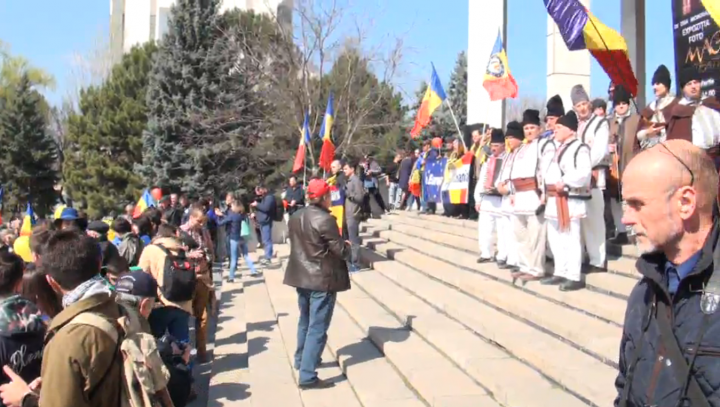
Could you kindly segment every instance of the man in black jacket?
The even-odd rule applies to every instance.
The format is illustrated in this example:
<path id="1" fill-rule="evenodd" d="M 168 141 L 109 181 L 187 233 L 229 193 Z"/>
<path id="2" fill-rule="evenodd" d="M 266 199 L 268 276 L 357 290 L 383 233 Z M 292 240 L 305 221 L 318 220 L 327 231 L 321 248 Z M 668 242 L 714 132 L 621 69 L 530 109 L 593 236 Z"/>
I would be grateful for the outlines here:
<path id="1" fill-rule="evenodd" d="M 288 181 L 288 187 L 286 190 L 286 194 L 285 199 L 288 203 L 287 211 L 288 215 L 292 215 L 294 213 L 298 210 L 305 206 L 305 202 L 303 190 L 301 185 L 298 185 L 296 176 L 291 176 Z"/>
<path id="2" fill-rule="evenodd" d="M 273 255 L 272 228 L 277 209 L 275 198 L 273 194 L 269 194 L 267 189 L 263 186 L 256 187 L 256 200 L 249 205 L 254 208 L 253 214 L 257 224 L 260 228 L 262 244 L 264 248 L 265 254 L 264 258 L 260 260 L 260 264 L 267 265 L 272 261 Z"/>
<path id="3" fill-rule="evenodd" d="M 614 405 L 628 407 L 651 405 L 661 407 L 688 406 L 699 407 L 720 406 L 720 311 L 720 272 L 715 274 L 715 268 L 720 266 L 719 228 L 713 217 L 713 205 L 717 198 L 718 174 L 711 159 L 702 150 L 683 140 L 672 140 L 643 151 L 630 161 L 623 175 L 623 198 L 627 203 L 622 222 L 636 233 L 638 247 L 642 254 L 637 263 L 637 268 L 642 277 L 629 296 L 620 350 L 619 373 L 616 381 L 617 395 Z"/>
<path id="4" fill-rule="evenodd" d="M 327 341 L 327 333 L 332 317 L 338 292 L 350 289 L 350 280 L 346 261 L 350 252 L 350 244 L 341 238 L 336 221 L 329 211 L 331 205 L 330 188 L 323 179 L 314 179 L 308 184 L 307 195 L 309 205 L 305 210 L 297 212 L 290 218 L 288 225 L 291 244 L 291 252 L 285 272 L 284 284 L 297 288 L 300 313 L 294 367 L 299 370 L 299 388 L 329 387 L 332 383 L 321 381 L 317 376 L 316 370 Z"/>

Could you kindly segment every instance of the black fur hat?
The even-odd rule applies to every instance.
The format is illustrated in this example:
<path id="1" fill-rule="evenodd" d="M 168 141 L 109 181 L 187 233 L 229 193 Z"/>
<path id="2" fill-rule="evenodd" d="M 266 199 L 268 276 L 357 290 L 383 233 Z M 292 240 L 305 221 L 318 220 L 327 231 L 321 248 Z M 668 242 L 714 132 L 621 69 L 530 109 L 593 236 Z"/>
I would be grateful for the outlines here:
<path id="1" fill-rule="evenodd" d="M 572 110 L 558 119 L 557 123 L 566 127 L 577 133 L 578 127 L 578 119 L 575 112 Z"/>
<path id="2" fill-rule="evenodd" d="M 613 97 L 613 102 L 616 106 L 619 103 L 625 103 L 630 104 L 631 95 L 626 89 L 623 85 L 617 85 L 614 90 Z"/>
<path id="3" fill-rule="evenodd" d="M 532 109 L 528 109 L 523 112 L 523 118 L 522 122 L 523 126 L 526 125 L 530 124 L 540 126 L 540 113 L 538 110 Z"/>
<path id="4" fill-rule="evenodd" d="M 564 115 L 565 111 L 562 99 L 559 95 L 555 95 L 547 101 L 546 108 L 546 112 L 545 116 L 560 117 Z"/>
<path id="5" fill-rule="evenodd" d="M 491 143 L 496 143 L 503 144 L 504 142 L 505 137 L 504 132 L 500 129 L 492 129 L 491 134 Z"/>
<path id="6" fill-rule="evenodd" d="M 512 137 L 520 140 L 524 140 L 525 138 L 522 124 L 517 121 L 510 121 L 506 127 L 505 138 Z"/>
<path id="7" fill-rule="evenodd" d="M 680 71 L 678 77 L 678 82 L 681 89 L 688 83 L 694 80 L 700 81 L 701 79 L 700 75 L 698 71 L 695 66 L 689 65 L 685 65 Z"/>
<path id="8" fill-rule="evenodd" d="M 652 84 L 660 83 L 666 86 L 666 88 L 670 89 L 671 82 L 671 78 L 670 73 L 668 69 L 665 65 L 661 64 L 656 70 L 653 75 L 652 80 Z"/>

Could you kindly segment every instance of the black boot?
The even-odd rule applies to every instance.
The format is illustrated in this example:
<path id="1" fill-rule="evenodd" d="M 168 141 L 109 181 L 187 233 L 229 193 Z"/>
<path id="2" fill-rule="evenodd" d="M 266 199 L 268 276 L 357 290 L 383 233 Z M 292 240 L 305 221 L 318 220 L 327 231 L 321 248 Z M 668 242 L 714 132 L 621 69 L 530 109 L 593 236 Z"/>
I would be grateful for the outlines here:
<path id="1" fill-rule="evenodd" d="M 627 245 L 631 243 L 628 237 L 627 233 L 618 233 L 615 237 L 609 240 L 609 242 L 615 245 Z"/>
<path id="2" fill-rule="evenodd" d="M 571 291 L 576 291 L 582 289 L 586 286 L 584 281 L 573 281 L 567 280 L 559 286 L 559 290 L 564 292 Z"/>
<path id="3" fill-rule="evenodd" d="M 550 276 L 552 277 L 548 277 L 541 280 L 540 283 L 544 285 L 557 285 L 562 284 L 567 281 L 566 280 L 565 278 L 557 276 Z"/>

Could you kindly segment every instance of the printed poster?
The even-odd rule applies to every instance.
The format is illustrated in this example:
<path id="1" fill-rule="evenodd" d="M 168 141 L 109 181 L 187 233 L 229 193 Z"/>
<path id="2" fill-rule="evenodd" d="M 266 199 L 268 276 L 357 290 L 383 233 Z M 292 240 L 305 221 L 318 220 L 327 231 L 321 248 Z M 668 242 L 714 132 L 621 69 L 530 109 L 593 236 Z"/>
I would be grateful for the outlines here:
<path id="1" fill-rule="evenodd" d="M 717 93 L 720 89 L 720 30 L 700 0 L 673 0 L 672 4 L 675 57 L 676 63 L 674 81 L 676 85 L 676 94 L 683 94 L 679 88 L 678 74 L 685 65 L 691 65 L 697 68 L 701 76 L 701 87 L 703 97 L 713 96 L 718 97 Z"/>
<path id="2" fill-rule="evenodd" d="M 423 176 L 423 180 L 425 193 L 425 198 L 426 202 L 437 203 L 442 203 L 442 187 L 447 159 L 442 157 L 439 157 L 433 160 L 427 160 Z"/>
<path id="3" fill-rule="evenodd" d="M 339 188 L 335 185 L 330 186 L 332 204 L 329 209 L 331 213 L 336 219 L 339 229 L 341 237 L 342 235 L 344 213 L 345 193 L 343 189 Z"/>
<path id="4" fill-rule="evenodd" d="M 470 176 L 473 158 L 473 154 L 468 151 L 462 158 L 452 162 L 449 159 L 446 166 L 444 180 L 441 188 L 442 192 L 442 199 L 443 203 L 454 204 L 467 204 L 469 195 L 469 186 Z"/>

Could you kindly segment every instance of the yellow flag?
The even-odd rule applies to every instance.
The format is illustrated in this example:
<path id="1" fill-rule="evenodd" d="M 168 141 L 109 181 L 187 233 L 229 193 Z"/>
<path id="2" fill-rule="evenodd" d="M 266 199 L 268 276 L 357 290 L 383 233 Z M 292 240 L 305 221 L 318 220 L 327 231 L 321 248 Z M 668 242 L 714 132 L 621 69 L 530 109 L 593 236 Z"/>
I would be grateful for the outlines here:
<path id="1" fill-rule="evenodd" d="M 720 1 L 716 0 L 701 0 L 702 4 L 709 13 L 716 24 L 720 26 Z"/>

